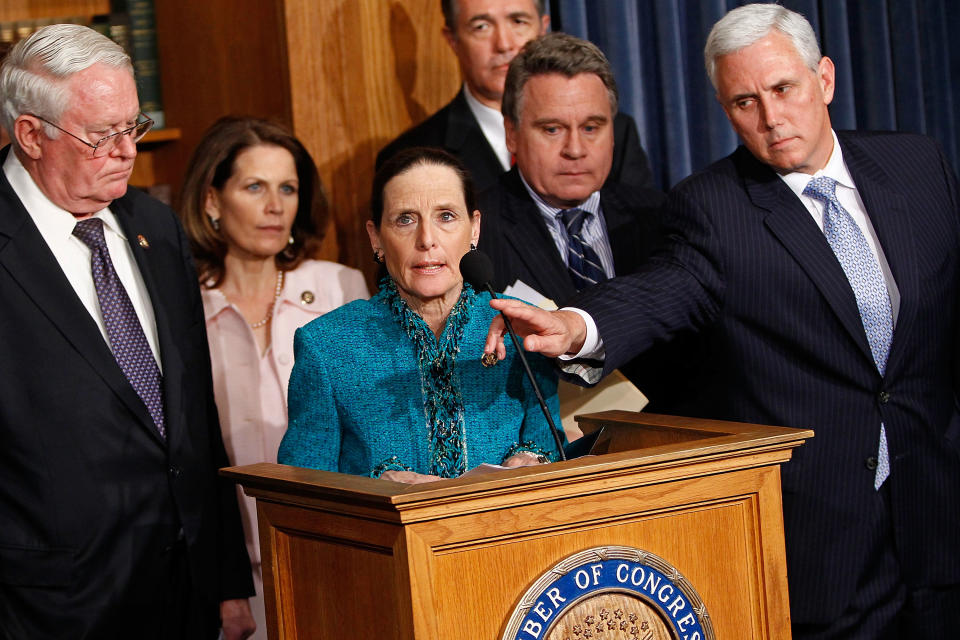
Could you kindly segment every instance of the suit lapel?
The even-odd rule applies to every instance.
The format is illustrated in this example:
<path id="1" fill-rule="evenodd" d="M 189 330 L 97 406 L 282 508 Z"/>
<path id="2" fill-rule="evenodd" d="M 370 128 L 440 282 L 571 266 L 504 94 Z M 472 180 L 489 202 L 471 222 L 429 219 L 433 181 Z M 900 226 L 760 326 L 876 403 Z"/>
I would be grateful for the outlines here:
<path id="1" fill-rule="evenodd" d="M 890 352 L 887 363 L 887 371 L 892 370 L 904 356 L 902 344 L 909 344 L 908 336 L 914 327 L 917 305 L 912 296 L 918 289 L 918 273 L 916 264 L 917 246 L 909 222 L 912 218 L 908 201 L 901 193 L 889 187 L 890 177 L 870 158 L 861 150 L 853 136 L 838 134 L 844 155 L 844 160 L 855 182 L 857 189 L 875 232 L 900 294 L 900 303 Z"/>
<path id="2" fill-rule="evenodd" d="M 46 316 L 62 335 L 90 365 L 92 369 L 156 437 L 158 441 L 162 442 L 146 407 L 126 378 L 113 356 L 98 327 L 78 297 L 64 274 L 59 264 L 4 175 L 0 170 L 0 208 L 4 213 L 0 220 L 0 264 L 34 302 L 41 313 Z M 0 165 L 6 157 L 1 156 Z"/>
<path id="3" fill-rule="evenodd" d="M 505 240 L 512 246 L 514 252 L 524 264 L 528 273 L 532 276 L 533 282 L 526 282 L 541 293 L 559 304 L 575 295 L 576 290 L 571 281 L 567 269 L 558 252 L 539 210 L 522 184 L 518 171 L 514 167 L 504 181 L 502 216 Z"/>
<path id="4" fill-rule="evenodd" d="M 764 223 L 807 274 L 864 355 L 872 360 L 872 356 L 857 305 L 854 293 L 840 264 L 823 234 L 804 205 L 783 181 L 769 168 L 755 160 L 745 149 L 741 148 L 736 160 L 744 177 L 746 190 L 753 204 L 766 211 Z"/>
<path id="5" fill-rule="evenodd" d="M 639 220 L 633 219 L 633 213 L 615 190 L 611 187 L 605 186 L 600 193 L 600 203 L 614 265 L 615 276 L 626 275 L 634 271 L 637 265 L 636 257 L 642 253 L 635 230 L 640 224 Z"/>
<path id="6" fill-rule="evenodd" d="M 504 172 L 498 158 L 483 133 L 466 100 L 463 88 L 449 105 L 444 147 L 454 151 L 456 156 L 462 154 L 474 159 L 474 166 L 473 171 L 478 172 L 482 170 L 488 176 L 474 176 L 475 183 L 479 183 L 486 179 L 492 181 Z"/>

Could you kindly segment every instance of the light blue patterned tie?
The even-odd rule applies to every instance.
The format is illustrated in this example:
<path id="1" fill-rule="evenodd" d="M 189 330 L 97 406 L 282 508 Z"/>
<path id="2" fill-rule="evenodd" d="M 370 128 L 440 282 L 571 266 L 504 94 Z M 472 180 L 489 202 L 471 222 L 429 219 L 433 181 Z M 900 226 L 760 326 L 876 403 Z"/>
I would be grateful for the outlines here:
<path id="1" fill-rule="evenodd" d="M 165 437 L 165 421 L 161 390 L 162 377 L 133 305 L 114 268 L 105 240 L 102 221 L 97 218 L 90 218 L 76 223 L 73 234 L 91 249 L 92 274 L 111 350 L 118 364 L 130 383 L 149 411 L 161 436 Z"/>
<path id="2" fill-rule="evenodd" d="M 824 234 L 843 269 L 855 295 L 859 311 L 874 361 L 881 376 L 885 375 L 885 369 L 893 334 L 891 303 L 883 275 L 865 237 L 853 219 L 840 203 L 835 194 L 837 181 L 825 176 L 810 179 L 802 194 L 824 202 Z M 875 488 L 879 489 L 889 474 L 889 459 L 884 424 L 881 425 L 875 480 Z"/>

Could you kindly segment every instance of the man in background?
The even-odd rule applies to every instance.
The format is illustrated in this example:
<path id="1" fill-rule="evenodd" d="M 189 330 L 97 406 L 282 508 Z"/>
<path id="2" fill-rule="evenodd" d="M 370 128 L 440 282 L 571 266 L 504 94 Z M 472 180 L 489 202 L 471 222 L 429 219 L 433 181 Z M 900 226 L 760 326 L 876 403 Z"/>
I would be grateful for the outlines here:
<path id="1" fill-rule="evenodd" d="M 497 177 L 511 168 L 511 156 L 506 146 L 503 120 L 500 109 L 508 65 L 525 43 L 547 32 L 549 19 L 544 10 L 543 0 L 440 0 L 445 22 L 443 34 L 458 60 L 464 85 L 453 100 L 425 121 L 407 131 L 380 151 L 375 162 L 377 168 L 398 151 L 409 147 L 424 146 L 440 147 L 458 157 L 469 169 L 478 193 L 495 183 Z M 653 187 L 653 179 L 632 118 L 618 113 L 614 123 L 615 150 L 611 174 L 611 180 L 644 187 Z"/>
<path id="2" fill-rule="evenodd" d="M 743 143 L 733 154 L 678 184 L 668 196 L 669 243 L 640 272 L 599 285 L 570 303 L 575 309 L 548 314 L 512 301 L 494 301 L 524 334 L 526 349 L 568 358 L 590 381 L 680 332 L 697 332 L 704 340 L 701 369 L 683 414 L 812 429 L 816 432 L 782 468 L 783 505 L 793 638 L 897 638 L 940 639 L 955 636 L 955 615 L 960 606 L 960 430 L 955 381 L 960 273 L 960 198 L 955 175 L 934 142 L 922 136 L 893 133 L 833 132 L 828 109 L 835 89 L 833 62 L 821 55 L 812 27 L 802 16 L 775 4 L 752 4 L 732 10 L 713 27 L 705 48 L 706 67 L 719 101 Z M 492 325 L 486 349 L 502 351 L 502 319 Z"/>
<path id="3" fill-rule="evenodd" d="M 187 241 L 172 210 L 127 186 L 137 152 L 135 144 L 153 123 L 140 113 L 131 61 L 119 46 L 86 27 L 52 24 L 16 44 L 0 69 L 0 119 L 12 143 L 0 152 L 0 297 L 4 306 L 0 326 L 3 361 L 0 384 L 0 638 L 215 638 L 221 625 L 224 638 L 248 638 L 255 626 L 246 599 L 253 591 L 233 485 L 218 478 L 217 469 L 227 464 L 214 403 L 201 301 Z"/>
<path id="4" fill-rule="evenodd" d="M 511 62 L 502 100 L 507 150 L 517 158 L 514 168 L 498 177 L 496 184 L 482 194 L 479 206 L 484 215 L 479 246 L 494 262 L 494 287 L 500 291 L 518 279 L 561 305 L 582 289 L 615 276 L 632 272 L 644 261 L 658 241 L 659 208 L 664 197 L 658 190 L 629 187 L 608 179 L 614 156 L 613 124 L 618 106 L 617 88 L 608 60 L 594 44 L 566 34 L 552 33 L 529 42 Z"/>
<path id="5" fill-rule="evenodd" d="M 490 257 L 494 267 L 493 287 L 500 292 L 518 280 L 560 306 L 584 289 L 615 276 L 631 273 L 645 263 L 662 240 L 661 210 L 664 198 L 659 190 L 626 185 L 608 178 L 614 155 L 614 123 L 618 105 L 617 87 L 608 60 L 594 44 L 566 34 L 553 32 L 528 43 L 511 63 L 505 86 L 503 108 L 507 147 L 516 158 L 516 165 L 481 196 L 479 204 L 483 217 L 479 246 Z M 623 367 L 623 373 L 648 396 L 650 411 L 667 411 L 684 391 L 683 382 L 693 361 L 674 350 L 667 359 L 662 347 Z"/>

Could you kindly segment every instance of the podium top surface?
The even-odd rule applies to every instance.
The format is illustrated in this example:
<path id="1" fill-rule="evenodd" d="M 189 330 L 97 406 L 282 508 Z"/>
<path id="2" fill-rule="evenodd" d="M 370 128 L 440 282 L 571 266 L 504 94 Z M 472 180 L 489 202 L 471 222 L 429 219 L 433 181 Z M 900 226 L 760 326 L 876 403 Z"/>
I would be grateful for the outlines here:
<path id="1" fill-rule="evenodd" d="M 359 476 L 266 463 L 226 468 L 220 474 L 241 484 L 249 495 L 262 499 L 313 505 L 348 505 L 353 508 L 391 511 L 397 513 L 420 508 L 554 488 L 577 492 L 576 485 L 600 482 L 651 484 L 679 478 L 714 474 L 761 466 L 776 465 L 789 460 L 792 450 L 814 435 L 812 430 L 621 411 L 608 411 L 577 417 L 584 434 L 603 426 L 605 430 L 598 444 L 610 452 L 567 461 L 412 485 Z"/>

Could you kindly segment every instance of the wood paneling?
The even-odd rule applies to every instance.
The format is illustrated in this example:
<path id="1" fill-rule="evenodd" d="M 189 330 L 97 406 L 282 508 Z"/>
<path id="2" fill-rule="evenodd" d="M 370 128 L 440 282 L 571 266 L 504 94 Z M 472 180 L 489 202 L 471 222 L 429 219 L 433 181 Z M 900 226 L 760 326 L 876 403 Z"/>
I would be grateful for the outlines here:
<path id="1" fill-rule="evenodd" d="M 456 59 L 441 37 L 442 17 L 437 0 L 329 0 L 324 2 L 292 1 L 285 2 L 287 57 L 289 65 L 291 106 L 294 129 L 314 156 L 333 203 L 340 260 L 372 274 L 374 269 L 364 225 L 369 216 L 369 197 L 376 152 L 400 132 L 428 116 L 452 98 L 460 82 Z"/>
<path id="2" fill-rule="evenodd" d="M 88 17 L 109 12 L 109 0 L 3 0 L 0 4 L 0 21 L 9 21 L 26 19 L 49 18 L 66 18 L 76 16 Z"/>
<path id="3" fill-rule="evenodd" d="M 181 139 L 158 150 L 154 163 L 158 179 L 171 184 L 175 192 L 179 190 L 190 155 L 204 132 L 215 120 L 224 115 L 239 114 L 271 118 L 290 125 L 290 100 L 288 88 L 281 12 L 275 2 L 216 0 L 163 0 L 155 3 L 155 8 L 164 106 L 167 125 L 181 129 Z"/>

